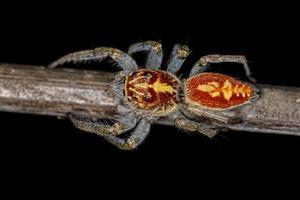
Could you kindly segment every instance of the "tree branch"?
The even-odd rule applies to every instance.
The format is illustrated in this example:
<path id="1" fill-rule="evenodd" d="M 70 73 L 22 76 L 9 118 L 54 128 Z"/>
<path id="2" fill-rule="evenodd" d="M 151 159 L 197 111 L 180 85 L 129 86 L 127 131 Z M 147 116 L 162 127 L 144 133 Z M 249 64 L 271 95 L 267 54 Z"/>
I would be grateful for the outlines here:
<path id="1" fill-rule="evenodd" d="M 112 118 L 115 112 L 116 104 L 113 94 L 110 91 L 110 83 L 114 77 L 114 73 L 95 71 L 89 71 L 70 69 L 59 69 L 51 70 L 41 66 L 34 66 L 10 64 L 0 64 L 0 111 L 26 113 L 59 116 L 66 116 L 66 113 L 73 112 L 78 112 L 84 115 L 101 118 Z M 300 135 L 300 88 L 265 85 L 256 85 L 261 91 L 261 95 L 258 101 L 248 106 L 241 108 L 238 112 L 242 119 L 242 123 L 230 124 L 215 124 L 230 129 L 240 131 L 287 134 Z M 170 121 L 160 121 L 156 123 L 171 125 Z"/>

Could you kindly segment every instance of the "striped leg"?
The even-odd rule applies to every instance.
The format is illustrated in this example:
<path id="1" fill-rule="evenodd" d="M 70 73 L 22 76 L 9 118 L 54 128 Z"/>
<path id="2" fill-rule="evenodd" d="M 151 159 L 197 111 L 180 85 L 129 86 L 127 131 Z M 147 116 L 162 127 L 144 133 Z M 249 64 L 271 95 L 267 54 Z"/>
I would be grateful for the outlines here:
<path id="1" fill-rule="evenodd" d="M 242 55 L 221 55 L 215 54 L 213 55 L 209 55 L 201 57 L 193 67 L 191 71 L 190 72 L 190 77 L 207 70 L 209 64 L 212 63 L 219 63 L 226 62 L 239 63 L 243 65 L 245 72 L 246 75 L 249 80 L 253 82 L 257 82 L 256 81 L 251 75 L 251 72 L 249 67 L 247 63 L 246 57 Z"/>
<path id="2" fill-rule="evenodd" d="M 151 69 L 158 69 L 161 67 L 163 55 L 162 48 L 161 44 L 157 42 L 153 41 L 147 41 L 145 42 L 137 43 L 130 46 L 128 52 L 129 55 L 131 56 L 136 53 L 141 52 L 148 52 L 148 56 L 146 62 L 145 67 Z"/>
<path id="3" fill-rule="evenodd" d="M 101 136 L 114 135 L 119 135 L 128 131 L 132 129 L 136 126 L 137 120 L 133 113 L 131 113 L 126 115 L 126 117 L 123 117 L 114 121 L 117 121 L 112 125 L 111 125 L 107 123 L 103 120 L 89 118 L 74 114 L 69 114 L 69 117 L 73 124 L 79 129 L 86 132 L 94 133 Z"/>
<path id="4" fill-rule="evenodd" d="M 132 150 L 134 149 L 142 143 L 146 138 L 150 131 L 150 124 L 146 119 L 142 119 L 138 124 L 135 129 L 134 129 L 129 133 L 129 137 L 127 138 L 121 138 L 117 136 L 113 136 L 111 135 L 105 136 L 106 140 L 115 145 L 119 148 L 125 150 Z"/>
<path id="5" fill-rule="evenodd" d="M 62 57 L 51 63 L 48 67 L 51 68 L 55 68 L 60 65 L 62 65 L 68 63 L 76 63 L 92 61 L 100 61 L 108 57 L 114 60 L 122 70 L 134 70 L 138 69 L 138 67 L 136 63 L 130 56 L 123 52 L 117 49 L 113 48 L 104 47 L 100 47 L 93 50 L 87 50 L 75 52 Z"/>
<path id="6" fill-rule="evenodd" d="M 174 47 L 169 60 L 167 67 L 167 71 L 171 72 L 171 73 L 175 74 L 179 71 L 182 66 L 182 65 L 187 57 L 189 55 L 190 51 L 188 47 L 189 46 L 176 44 Z"/>

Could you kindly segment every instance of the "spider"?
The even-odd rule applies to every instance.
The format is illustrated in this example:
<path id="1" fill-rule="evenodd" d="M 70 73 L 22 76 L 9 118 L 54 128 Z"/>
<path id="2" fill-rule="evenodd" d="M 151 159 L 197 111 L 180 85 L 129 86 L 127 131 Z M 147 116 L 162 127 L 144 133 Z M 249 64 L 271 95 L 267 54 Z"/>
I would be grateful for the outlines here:
<path id="1" fill-rule="evenodd" d="M 95 133 L 102 136 L 108 141 L 121 149 L 130 150 L 134 149 L 143 142 L 150 131 L 150 126 L 153 122 L 162 118 L 168 118 L 172 120 L 175 126 L 189 132 L 201 133 L 211 138 L 217 134 L 217 130 L 210 127 L 201 120 L 207 119 L 224 123 L 231 123 L 230 117 L 222 115 L 222 111 L 232 109 L 254 101 L 257 97 L 257 91 L 255 87 L 237 80 L 231 77 L 221 74 L 206 72 L 210 63 L 233 62 L 243 64 L 246 75 L 250 80 L 254 81 L 250 74 L 250 70 L 244 56 L 232 55 L 208 55 L 203 57 L 195 64 L 191 70 L 187 80 L 181 81 L 177 78 L 176 74 L 179 70 L 190 53 L 189 48 L 185 45 L 176 44 L 173 48 L 165 70 L 160 70 L 163 58 L 163 52 L 161 43 L 153 41 L 147 41 L 131 45 L 127 54 L 115 48 L 102 47 L 91 50 L 80 51 L 69 54 L 60 58 L 49 65 L 50 69 L 71 62 L 101 61 L 103 59 L 109 58 L 117 63 L 117 67 L 121 70 L 115 78 L 111 86 L 111 90 L 115 95 L 118 102 L 117 113 L 112 124 L 108 124 L 105 120 L 85 117 L 75 113 L 70 113 L 69 118 L 77 128 L 87 132 Z M 140 52 L 147 52 L 147 58 L 144 68 L 139 68 L 132 56 Z"/>

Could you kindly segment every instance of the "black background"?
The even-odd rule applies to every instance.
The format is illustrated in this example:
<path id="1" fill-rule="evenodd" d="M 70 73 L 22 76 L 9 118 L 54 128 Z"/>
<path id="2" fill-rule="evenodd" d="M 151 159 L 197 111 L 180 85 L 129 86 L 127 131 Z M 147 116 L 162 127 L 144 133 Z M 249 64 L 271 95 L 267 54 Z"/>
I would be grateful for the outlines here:
<path id="1" fill-rule="evenodd" d="M 287 6 L 274 3 L 267 5 L 248 3 L 232 3 L 192 4 L 187 2 L 176 5 L 171 3 L 163 7 L 160 2 L 141 2 L 128 5 L 115 2 L 110 5 L 99 3 L 101 5 L 77 5 L 76 9 L 71 5 L 61 8 L 57 5 L 35 5 L 31 7 L 26 5 L 11 6 L 1 14 L 0 27 L 0 62 L 44 65 L 69 52 L 103 46 L 111 46 L 126 51 L 130 44 L 146 40 L 161 41 L 167 56 L 175 42 L 189 45 L 192 50 L 192 54 L 185 66 L 183 73 L 201 56 L 211 53 L 244 54 L 248 57 L 250 66 L 259 83 L 300 87 L 299 74 L 299 37 L 297 13 L 292 5 Z M 25 176 L 29 179 L 34 175 L 50 178 L 53 174 L 70 179 L 77 179 L 79 175 L 86 177 L 100 177 L 99 181 L 108 176 L 115 185 L 124 184 L 130 180 L 148 179 L 152 173 L 159 174 L 157 181 L 166 176 L 171 179 L 182 177 L 196 177 L 200 184 L 214 186 L 216 182 L 207 183 L 202 177 L 212 177 L 220 183 L 218 177 L 226 176 L 222 182 L 222 186 L 233 177 L 254 179 L 251 174 L 256 174 L 258 184 L 260 178 L 275 179 L 279 177 L 294 176 L 288 173 L 296 169 L 300 151 L 300 137 L 241 132 L 222 133 L 213 140 L 200 136 L 188 135 L 172 127 L 152 126 L 151 134 L 143 145 L 133 152 L 120 151 L 99 137 L 81 132 L 72 126 L 69 121 L 50 117 L 8 113 L 0 113 L 1 124 L 0 144 L 1 166 L 15 177 Z M 241 74 L 242 67 L 234 65 L 232 69 L 224 71 Z"/>

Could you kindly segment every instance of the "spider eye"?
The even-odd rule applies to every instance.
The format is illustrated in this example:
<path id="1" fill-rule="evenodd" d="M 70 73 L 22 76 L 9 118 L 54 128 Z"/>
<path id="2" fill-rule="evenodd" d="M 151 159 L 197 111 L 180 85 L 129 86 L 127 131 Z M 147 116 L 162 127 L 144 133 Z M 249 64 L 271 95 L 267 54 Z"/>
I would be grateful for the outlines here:
<path id="1" fill-rule="evenodd" d="M 144 76 L 145 79 L 150 79 L 151 77 L 152 76 L 148 73 L 145 73 Z"/>
<path id="2" fill-rule="evenodd" d="M 146 95 L 144 95 L 144 100 L 147 101 L 150 99 L 150 96 Z"/>

